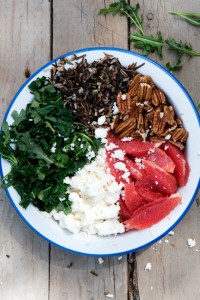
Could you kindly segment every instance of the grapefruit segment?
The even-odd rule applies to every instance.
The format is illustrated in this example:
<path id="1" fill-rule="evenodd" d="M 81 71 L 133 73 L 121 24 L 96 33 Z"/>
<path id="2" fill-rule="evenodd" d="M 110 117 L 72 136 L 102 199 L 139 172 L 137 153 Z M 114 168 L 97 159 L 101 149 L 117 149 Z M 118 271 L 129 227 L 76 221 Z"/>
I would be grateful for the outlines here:
<path id="1" fill-rule="evenodd" d="M 126 142 L 121 141 L 120 146 L 120 147 L 125 153 L 134 157 L 142 156 L 143 155 L 147 153 L 151 149 L 153 149 L 158 147 L 162 144 L 160 143 L 147 142 L 135 140 L 130 140 L 132 141 L 124 141 Z"/>
<path id="2" fill-rule="evenodd" d="M 144 171 L 139 164 L 135 163 L 133 160 L 126 156 L 124 161 L 126 165 L 130 172 L 132 178 L 135 179 L 143 180 L 146 176 Z"/>
<path id="3" fill-rule="evenodd" d="M 185 186 L 188 180 L 190 169 L 189 165 L 184 155 L 178 148 L 167 142 L 163 144 L 162 143 L 161 147 L 172 160 L 174 162 L 175 166 L 174 175 L 176 179 L 179 186 Z"/>
<path id="4" fill-rule="evenodd" d="M 144 157 L 144 159 L 148 160 L 156 164 L 160 167 L 167 171 L 168 172 L 173 173 L 175 168 L 175 164 L 171 158 L 162 150 L 158 148 L 154 148 L 153 150 L 148 151 L 148 152 Z"/>
<path id="5" fill-rule="evenodd" d="M 155 224 L 157 223 L 167 216 L 177 205 L 181 203 L 181 197 L 179 193 L 177 193 L 167 197 L 159 200 L 155 202 L 151 202 L 144 205 L 136 210 L 135 211 L 130 218 L 126 220 L 124 224 L 125 224 L 126 230 L 134 229 L 141 230 L 150 227 Z"/>
<path id="6" fill-rule="evenodd" d="M 125 202 L 120 195 L 119 204 L 120 208 L 119 213 L 119 218 L 121 222 L 123 222 L 130 218 L 131 214 L 125 203 Z"/>
<path id="7" fill-rule="evenodd" d="M 135 185 L 133 181 L 132 183 L 126 184 L 124 185 L 125 197 L 125 203 L 130 212 L 132 213 L 139 207 L 145 203 L 144 199 L 138 194 L 135 188 Z"/>
<path id="8" fill-rule="evenodd" d="M 169 173 L 152 162 L 147 160 L 142 160 L 144 167 L 145 172 L 147 176 L 147 178 L 151 183 L 154 189 L 159 192 L 166 196 L 169 195 L 174 194 L 177 190 L 177 182 L 174 176 Z"/>
<path id="9" fill-rule="evenodd" d="M 147 179 L 145 180 L 137 180 L 135 184 L 135 188 L 137 193 L 144 198 L 144 200 L 148 202 L 155 201 L 163 197 L 164 195 L 159 192 L 155 190 L 151 184 L 151 182 Z"/>

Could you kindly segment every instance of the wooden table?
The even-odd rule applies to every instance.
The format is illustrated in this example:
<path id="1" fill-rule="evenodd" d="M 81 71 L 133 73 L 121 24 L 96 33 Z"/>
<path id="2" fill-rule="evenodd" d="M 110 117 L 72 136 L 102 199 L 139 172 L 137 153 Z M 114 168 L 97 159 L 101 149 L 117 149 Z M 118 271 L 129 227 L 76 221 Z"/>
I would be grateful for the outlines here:
<path id="1" fill-rule="evenodd" d="M 81 299 L 86 300 L 109 299 L 107 293 L 113 295 L 113 299 L 156 300 L 200 300 L 200 210 L 197 199 L 182 222 L 175 228 L 173 236 L 167 236 L 159 243 L 155 244 L 141 252 L 130 254 L 121 258 L 115 257 L 105 258 L 102 265 L 97 258 L 74 255 L 49 244 L 30 230 L 16 213 L 6 197 L 5 192 L 1 190 L 0 199 L 0 300 L 44 300 Z M 1 121 L 8 105 L 14 95 L 25 80 L 28 73 L 32 73 L 51 59 L 61 54 L 81 48 L 96 46 L 110 46 L 133 49 L 129 42 L 128 36 L 129 28 L 126 19 L 119 16 L 97 16 L 99 9 L 112 2 L 103 0 L 34 0 L 0 0 L 0 107 Z M 183 20 L 169 14 L 168 11 L 189 11 L 200 12 L 200 0 L 187 1 L 173 0 L 169 1 L 149 0 L 139 1 L 144 20 L 144 28 L 147 33 L 156 35 L 157 30 L 161 30 L 165 39 L 169 37 L 191 43 L 195 50 L 200 51 L 200 28 L 189 25 Z M 182 70 L 175 73 L 176 77 L 181 80 L 195 101 L 199 103 L 200 58 L 183 59 L 184 66 Z M 164 60 L 159 62 L 163 65 L 169 60 L 174 61 L 175 57 L 164 49 Z M 196 239 L 196 246 L 190 249 L 187 243 L 188 238 Z M 145 265 L 149 262 L 153 265 L 151 271 L 145 270 Z M 158 60 L 157 54 L 150 54 L 151 59 Z M 131 1 L 131 5 L 135 5 L 135 1 Z"/>

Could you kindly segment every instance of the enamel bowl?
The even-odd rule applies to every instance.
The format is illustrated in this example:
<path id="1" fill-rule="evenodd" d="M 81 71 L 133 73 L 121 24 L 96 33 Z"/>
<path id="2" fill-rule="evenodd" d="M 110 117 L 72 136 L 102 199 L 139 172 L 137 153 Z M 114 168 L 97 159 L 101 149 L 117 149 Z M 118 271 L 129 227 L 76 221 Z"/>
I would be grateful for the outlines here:
<path id="1" fill-rule="evenodd" d="M 17 192 L 11 187 L 6 190 L 7 195 L 17 212 L 30 228 L 47 241 L 66 250 L 81 254 L 97 256 L 105 256 L 120 255 L 139 250 L 152 244 L 163 237 L 177 225 L 183 218 L 188 211 L 192 204 L 198 191 L 199 185 L 200 153 L 200 144 L 197 144 L 197 139 L 200 135 L 199 126 L 199 117 L 198 112 L 189 94 L 180 82 L 169 72 L 157 63 L 148 58 L 133 52 L 121 49 L 113 48 L 88 48 L 65 54 L 59 57 L 70 57 L 74 52 L 79 55 L 86 54 L 88 62 L 94 61 L 104 57 L 105 52 L 118 58 L 125 67 L 134 62 L 138 65 L 144 64 L 139 70 L 140 73 L 150 75 L 153 79 L 156 85 L 164 92 L 175 109 L 176 113 L 182 120 L 185 127 L 189 132 L 189 138 L 187 142 L 186 155 L 191 171 L 187 185 L 179 190 L 182 195 L 182 204 L 177 206 L 168 216 L 158 223 L 150 228 L 140 231 L 132 231 L 116 236 L 100 237 L 96 236 L 79 234 L 75 235 L 70 233 L 66 230 L 60 228 L 57 223 L 40 212 L 34 206 L 30 205 L 27 209 L 23 209 L 19 204 L 20 198 Z M 27 86 L 38 77 L 46 76 L 50 76 L 50 67 L 58 58 L 45 65 L 30 77 L 19 90 L 13 99 L 5 115 L 4 119 L 11 124 L 13 120 L 11 114 L 13 110 L 19 111 L 27 105 L 32 99 L 32 97 Z M 10 164 L 1 158 L 0 165 L 2 178 L 10 171 Z"/>

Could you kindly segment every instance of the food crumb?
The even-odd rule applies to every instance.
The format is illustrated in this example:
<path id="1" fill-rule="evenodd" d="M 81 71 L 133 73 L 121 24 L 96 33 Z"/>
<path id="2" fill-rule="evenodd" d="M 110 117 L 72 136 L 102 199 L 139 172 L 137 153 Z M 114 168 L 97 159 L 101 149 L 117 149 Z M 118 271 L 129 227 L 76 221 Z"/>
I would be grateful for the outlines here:
<path id="1" fill-rule="evenodd" d="M 196 240 L 195 239 L 189 238 L 187 241 L 188 246 L 191 248 L 195 246 L 196 244 Z"/>
<path id="2" fill-rule="evenodd" d="M 162 242 L 162 240 L 159 240 L 158 243 L 161 244 Z"/>
<path id="3" fill-rule="evenodd" d="M 152 264 L 149 262 L 148 262 L 145 267 L 145 270 L 151 271 L 152 268 Z"/>
<path id="4" fill-rule="evenodd" d="M 153 290 L 153 286 L 151 286 L 150 289 Z"/>
<path id="5" fill-rule="evenodd" d="M 169 243 L 169 239 L 168 241 L 166 238 L 165 243 Z"/>
<path id="6" fill-rule="evenodd" d="M 104 262 L 104 261 L 100 256 L 99 260 L 98 258 L 99 264 L 103 264 Z"/>
<path id="7" fill-rule="evenodd" d="M 174 231 L 170 231 L 168 234 L 168 235 L 173 236 L 174 235 Z"/>
<path id="8" fill-rule="evenodd" d="M 122 256 L 119 256 L 118 258 L 119 262 L 122 258 Z"/>
<path id="9" fill-rule="evenodd" d="M 114 298 L 114 295 L 107 292 L 105 292 L 104 295 L 108 298 Z"/>

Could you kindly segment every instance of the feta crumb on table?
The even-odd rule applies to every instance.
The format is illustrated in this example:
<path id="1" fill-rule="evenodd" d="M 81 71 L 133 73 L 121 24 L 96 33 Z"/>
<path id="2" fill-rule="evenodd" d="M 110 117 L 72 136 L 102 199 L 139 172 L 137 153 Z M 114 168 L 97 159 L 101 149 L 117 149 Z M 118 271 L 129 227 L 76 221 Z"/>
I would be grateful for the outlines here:
<path id="1" fill-rule="evenodd" d="M 188 246 L 191 248 L 195 246 L 196 244 L 196 240 L 195 239 L 189 238 L 187 241 Z"/>
<path id="2" fill-rule="evenodd" d="M 150 271 L 152 268 L 152 264 L 149 262 L 148 262 L 145 267 L 145 271 L 146 270 Z"/>

